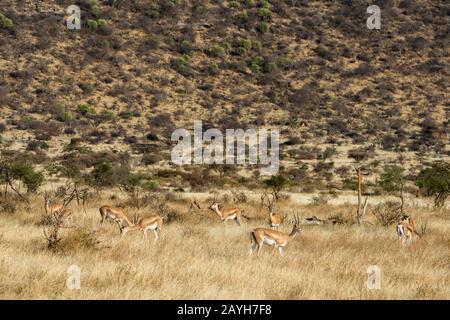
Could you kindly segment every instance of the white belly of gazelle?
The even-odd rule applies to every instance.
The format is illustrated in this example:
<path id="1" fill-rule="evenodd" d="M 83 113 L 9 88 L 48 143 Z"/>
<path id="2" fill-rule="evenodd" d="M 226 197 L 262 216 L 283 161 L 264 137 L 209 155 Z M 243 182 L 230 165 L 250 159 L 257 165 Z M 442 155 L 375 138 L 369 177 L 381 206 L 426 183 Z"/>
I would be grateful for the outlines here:
<path id="1" fill-rule="evenodd" d="M 147 231 L 147 229 L 151 230 L 155 230 L 157 227 L 157 223 L 153 223 L 155 224 L 150 225 L 145 228 Z"/>
<path id="2" fill-rule="evenodd" d="M 271 246 L 275 244 L 275 241 L 266 237 L 265 236 L 263 240 L 264 244 L 269 245 Z"/>

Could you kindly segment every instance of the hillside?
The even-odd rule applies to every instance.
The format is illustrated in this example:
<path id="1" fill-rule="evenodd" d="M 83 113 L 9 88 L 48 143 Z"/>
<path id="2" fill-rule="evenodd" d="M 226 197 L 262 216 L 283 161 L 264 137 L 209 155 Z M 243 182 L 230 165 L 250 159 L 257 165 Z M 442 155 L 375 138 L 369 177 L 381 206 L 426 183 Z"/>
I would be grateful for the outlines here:
<path id="1" fill-rule="evenodd" d="M 351 1 L 310 1 L 304 0 L 254 1 L 161 0 L 157 1 L 63 1 L 21 1 L 3 0 L 0 5 L 0 12 L 14 24 L 0 29 L 0 135 L 2 158 L 25 161 L 46 169 L 47 175 L 57 178 L 61 173 L 51 169 L 60 165 L 75 167 L 82 172 L 89 172 L 101 163 L 124 164 L 134 172 L 145 173 L 147 179 L 167 186 L 200 189 L 210 186 L 254 186 L 258 169 L 250 167 L 193 166 L 177 167 L 170 163 L 171 134 L 175 128 L 192 129 L 194 120 L 202 120 L 205 128 L 277 128 L 281 134 L 281 172 L 289 177 L 295 190 L 308 191 L 335 187 L 341 189 L 352 179 L 354 158 L 362 158 L 373 183 L 385 165 L 397 164 L 400 153 L 409 174 L 414 175 L 429 161 L 449 158 L 449 21 L 450 5 L 444 1 L 417 0 Z M 81 8 L 82 30 L 67 30 L 64 9 L 73 3 Z M 382 13 L 381 30 L 368 30 L 366 8 L 372 2 L 380 6 Z M 69 145 L 72 138 L 82 138 L 81 145 Z"/>

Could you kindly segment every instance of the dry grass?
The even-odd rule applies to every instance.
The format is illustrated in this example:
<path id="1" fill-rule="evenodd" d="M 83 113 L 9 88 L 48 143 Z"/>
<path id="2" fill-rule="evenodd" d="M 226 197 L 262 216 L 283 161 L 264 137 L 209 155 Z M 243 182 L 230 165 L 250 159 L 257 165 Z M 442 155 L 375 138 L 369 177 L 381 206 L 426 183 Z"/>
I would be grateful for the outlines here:
<path id="1" fill-rule="evenodd" d="M 244 221 L 240 228 L 231 222 L 225 226 L 212 215 L 202 216 L 187 212 L 180 201 L 169 204 L 181 214 L 179 219 L 163 227 L 163 237 L 159 242 L 143 241 L 139 233 L 130 233 L 122 240 L 115 225 L 107 224 L 100 229 L 98 203 L 91 203 L 86 211 L 75 209 L 77 228 L 63 230 L 60 249 L 54 252 L 48 250 L 39 224 L 41 203 L 35 201 L 28 210 L 22 210 L 12 215 L 0 214 L 0 298 L 23 299 L 252 299 L 449 299 L 449 211 L 432 211 L 416 208 L 410 211 L 419 222 L 429 221 L 426 236 L 407 247 L 398 245 L 394 227 L 345 225 L 303 227 L 302 232 L 287 248 L 285 256 L 281 257 L 271 248 L 265 246 L 260 257 L 248 257 L 250 243 L 248 232 L 251 227 L 266 225 L 264 215 L 252 204 L 244 205 L 247 214 L 258 219 Z M 315 214 L 320 217 L 326 217 L 334 212 L 349 216 L 353 211 L 353 207 L 329 206 L 301 206 L 296 209 L 303 216 Z M 70 290 L 66 288 L 67 269 L 72 263 L 81 267 L 81 290 Z M 375 264 L 382 269 L 381 290 L 368 290 L 366 267 Z M 289 231 L 291 225 L 283 224 L 281 229 Z M 282 209 L 288 208 L 289 202 L 284 202 Z"/>

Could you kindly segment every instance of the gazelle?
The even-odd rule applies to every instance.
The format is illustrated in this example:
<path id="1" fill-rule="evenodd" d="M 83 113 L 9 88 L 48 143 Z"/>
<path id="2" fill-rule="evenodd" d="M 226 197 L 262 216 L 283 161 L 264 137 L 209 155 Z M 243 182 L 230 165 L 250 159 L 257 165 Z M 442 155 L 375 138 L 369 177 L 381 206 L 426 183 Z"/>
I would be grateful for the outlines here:
<path id="1" fill-rule="evenodd" d="M 73 223 L 73 211 L 69 208 L 66 207 L 71 200 L 70 198 L 63 204 L 51 204 L 51 200 L 46 192 L 44 196 L 45 204 L 45 210 L 48 215 L 53 216 L 56 214 L 61 214 L 61 218 L 64 225 L 67 222 Z"/>
<path id="2" fill-rule="evenodd" d="M 155 238 L 155 241 L 157 241 L 159 237 L 158 236 L 158 231 L 161 231 L 163 220 L 162 216 L 156 215 L 152 215 L 154 216 L 144 217 L 146 218 L 141 218 L 136 225 L 121 228 L 121 236 L 124 237 L 127 232 L 132 231 L 138 230 L 143 232 L 143 236 L 146 240 L 147 238 L 147 234 L 148 230 L 152 230 L 154 234 Z"/>
<path id="3" fill-rule="evenodd" d="M 278 230 L 279 227 L 283 220 L 284 216 L 279 212 L 275 212 L 275 202 L 276 198 L 272 193 L 272 200 L 270 200 L 268 195 L 266 194 L 268 193 L 264 193 L 261 197 L 261 204 L 264 205 L 265 203 L 266 198 L 267 200 L 267 206 L 269 213 L 269 222 L 270 228 L 274 230 Z"/>
<path id="4" fill-rule="evenodd" d="M 232 220 L 235 222 L 240 226 L 241 216 L 243 216 L 243 210 L 238 208 L 228 208 L 220 210 L 219 208 L 219 204 L 215 201 L 210 207 L 210 209 L 216 213 L 221 219 L 225 224 L 228 220 Z"/>
<path id="5" fill-rule="evenodd" d="M 110 219 L 117 223 L 120 229 L 122 230 L 124 222 L 125 222 L 129 225 L 127 226 L 132 226 L 134 225 L 129 219 L 125 213 L 122 208 L 116 208 L 109 205 L 103 205 L 99 210 L 101 215 L 102 221 L 101 219 L 101 224 L 103 224 L 106 219 Z"/>
<path id="6" fill-rule="evenodd" d="M 400 219 L 400 220 L 397 225 L 396 229 L 398 238 L 401 243 L 404 244 L 410 244 L 412 240 L 413 234 L 416 234 L 420 239 L 420 235 L 415 229 L 415 222 L 412 218 L 405 215 Z"/>
<path id="7" fill-rule="evenodd" d="M 253 229 L 250 233 L 251 244 L 250 255 L 252 255 L 256 249 L 258 255 L 259 255 L 263 245 L 273 246 L 279 250 L 280 255 L 282 255 L 286 246 L 300 231 L 299 223 L 300 223 L 298 216 L 295 216 L 292 230 L 289 234 L 285 233 L 275 230 L 264 228 L 259 228 Z"/>

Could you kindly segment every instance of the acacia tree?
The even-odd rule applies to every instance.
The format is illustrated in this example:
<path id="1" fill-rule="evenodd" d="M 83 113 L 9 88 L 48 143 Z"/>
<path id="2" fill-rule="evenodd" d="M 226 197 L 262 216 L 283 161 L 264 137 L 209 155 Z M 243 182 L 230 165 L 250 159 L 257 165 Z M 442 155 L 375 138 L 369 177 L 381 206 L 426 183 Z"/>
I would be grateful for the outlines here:
<path id="1" fill-rule="evenodd" d="M 404 187 L 405 181 L 403 168 L 399 166 L 386 166 L 383 171 L 380 175 L 379 184 L 383 189 L 384 191 L 396 194 L 400 198 L 401 202 L 401 211 L 403 214 L 404 202 Z"/>
<path id="2" fill-rule="evenodd" d="M 273 175 L 268 179 L 264 180 L 263 183 L 266 188 L 270 189 L 274 196 L 277 201 L 279 198 L 279 194 L 282 189 L 288 185 L 289 181 L 285 176 L 281 175 Z"/>
<path id="3" fill-rule="evenodd" d="M 35 171 L 32 165 L 24 163 L 18 162 L 11 162 L 5 161 L 0 163 L 0 179 L 5 185 L 5 194 L 7 191 L 7 185 L 15 192 L 20 196 L 23 197 L 19 189 L 15 187 L 14 182 L 17 181 L 22 182 L 26 186 L 27 192 L 32 193 L 36 193 L 38 189 L 44 181 L 44 175 L 40 172 Z"/>
<path id="4" fill-rule="evenodd" d="M 416 185 L 421 189 L 425 191 L 428 196 L 434 196 L 434 205 L 437 207 L 443 207 L 448 196 L 450 192 L 450 163 L 443 161 L 437 161 L 432 164 L 432 166 L 421 171 L 418 176 L 416 181 Z"/>

